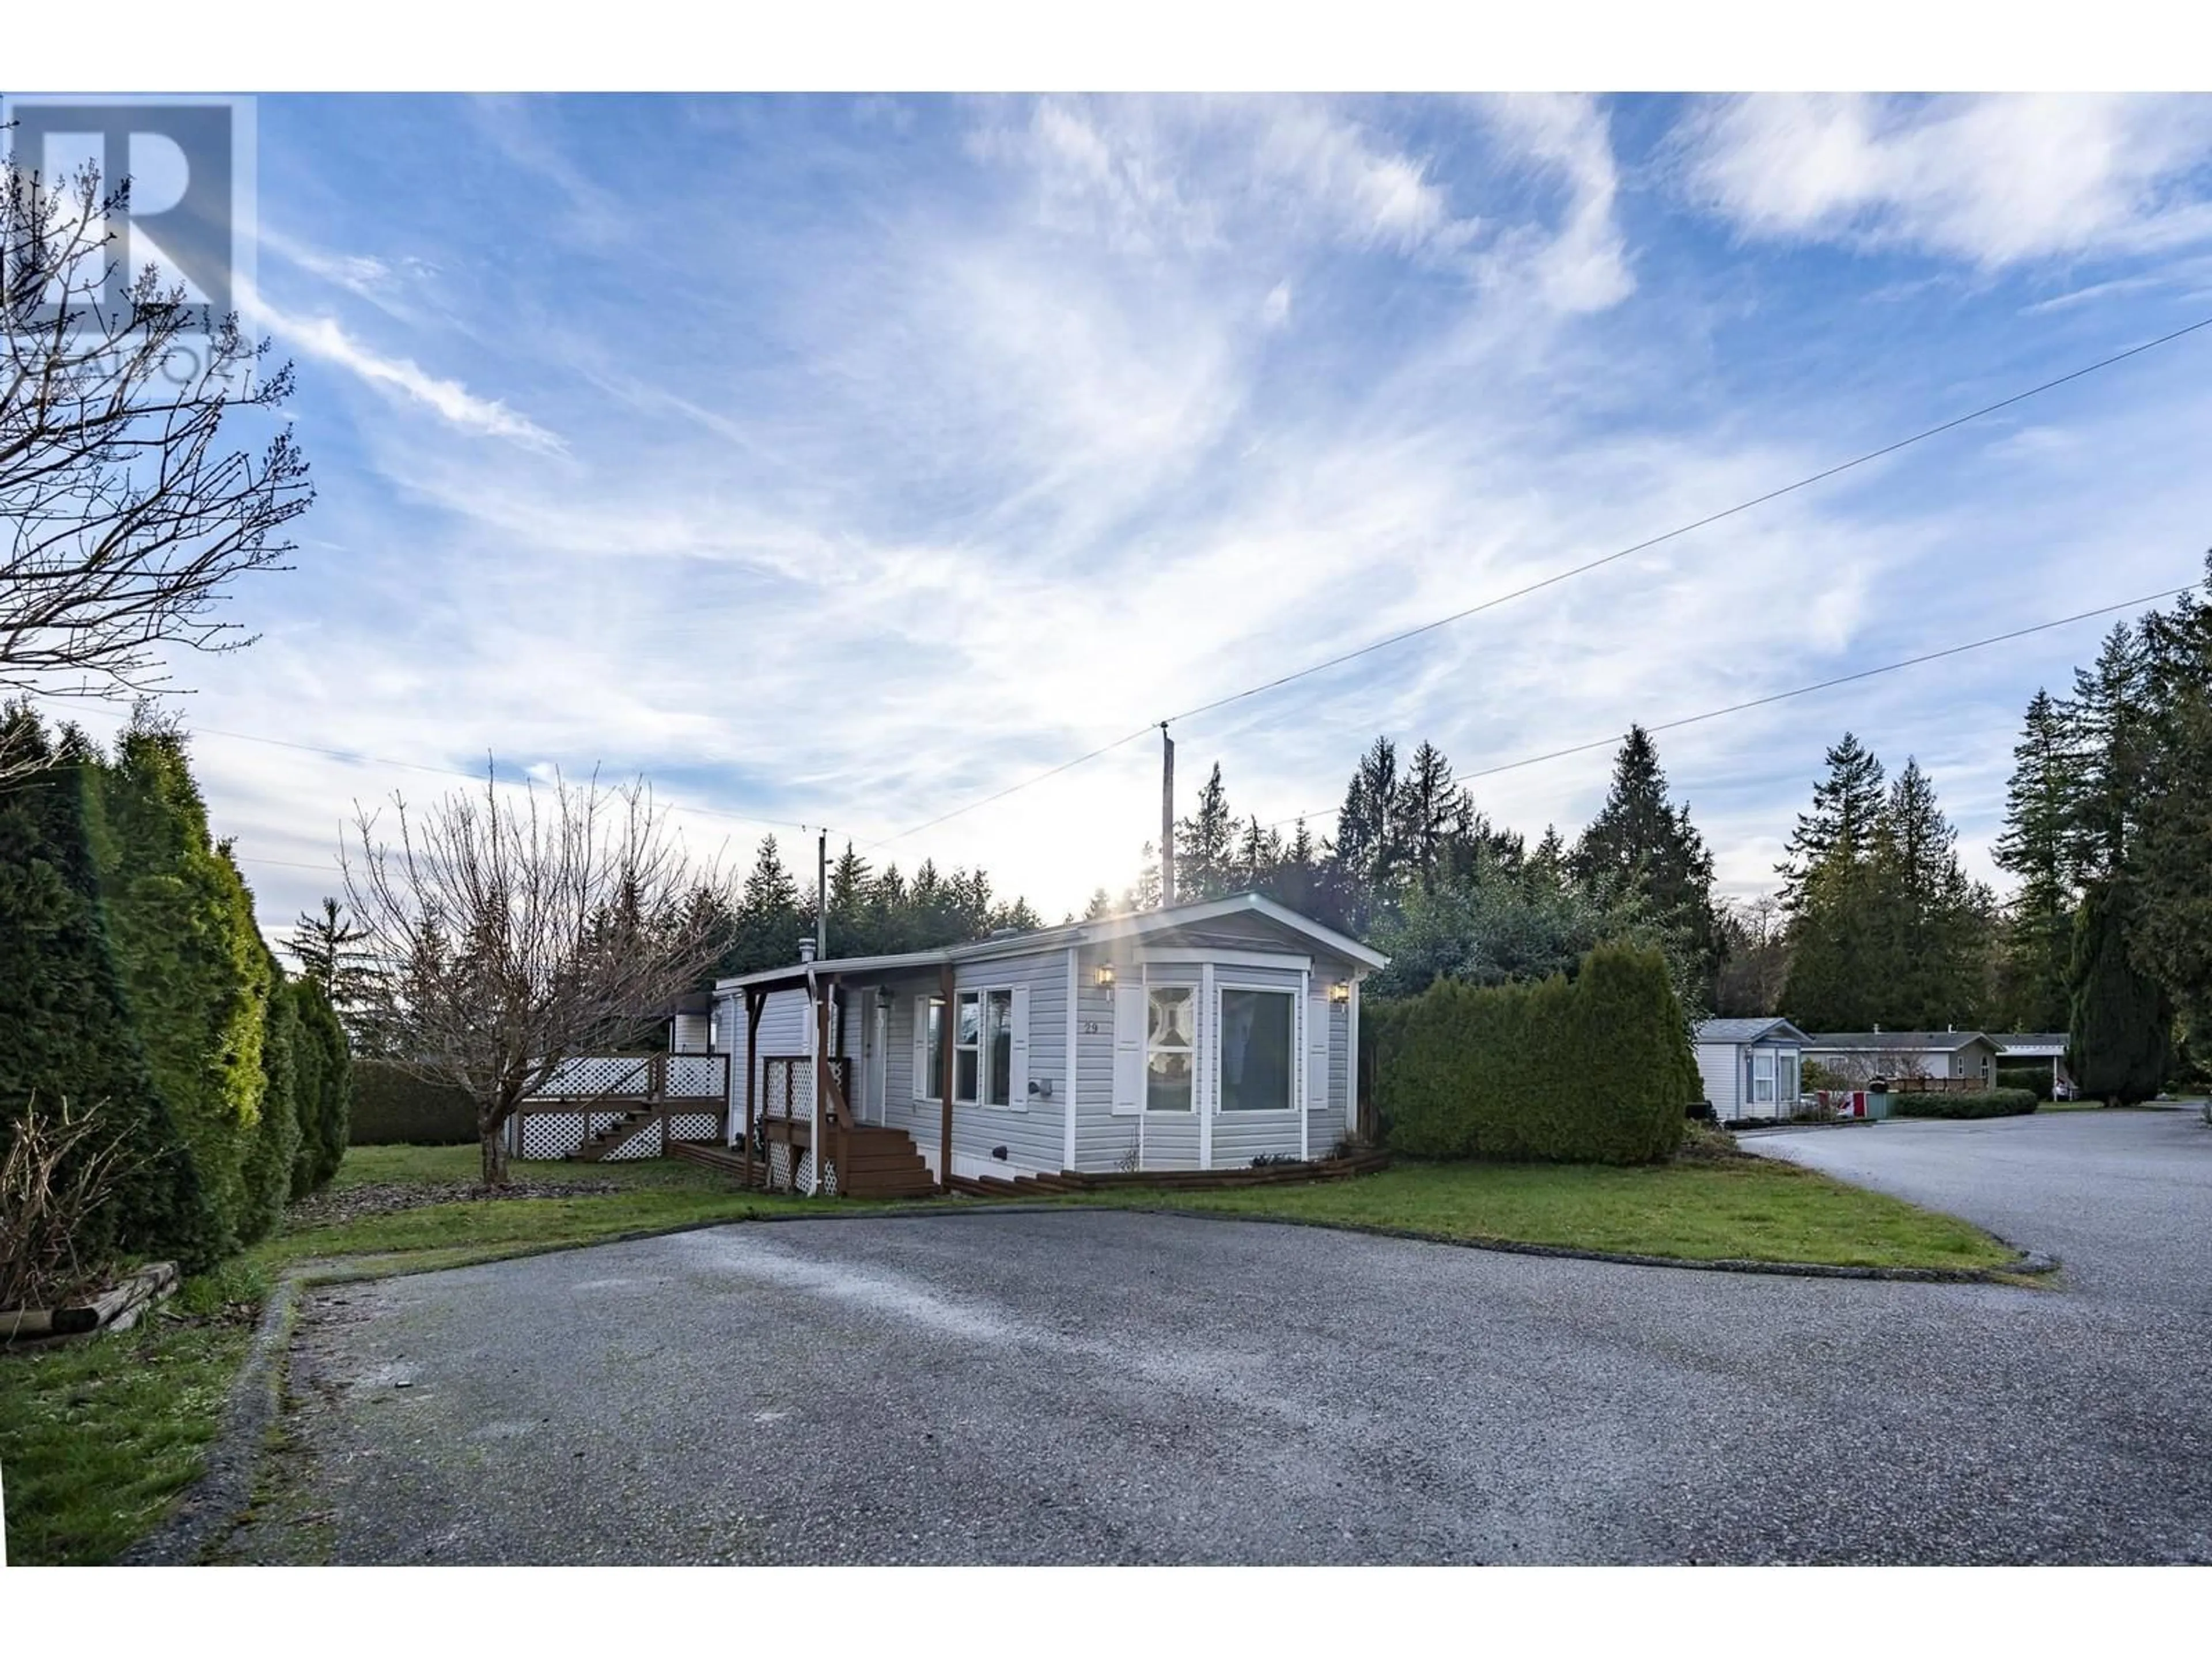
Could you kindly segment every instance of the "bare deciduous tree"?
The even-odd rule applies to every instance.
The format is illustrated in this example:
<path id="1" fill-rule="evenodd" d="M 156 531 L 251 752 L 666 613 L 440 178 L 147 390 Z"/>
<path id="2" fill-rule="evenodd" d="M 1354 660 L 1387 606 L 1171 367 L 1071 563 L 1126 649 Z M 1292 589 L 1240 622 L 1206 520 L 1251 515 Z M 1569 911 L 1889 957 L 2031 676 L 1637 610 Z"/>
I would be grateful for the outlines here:
<path id="1" fill-rule="evenodd" d="M 180 283 L 164 285 L 151 265 L 116 290 L 118 216 L 128 207 L 128 180 L 106 189 L 91 168 L 55 181 L 7 162 L 0 165 L 0 690 L 58 695 L 129 696 L 162 681 L 165 646 L 219 651 L 250 643 L 250 636 L 210 614 L 224 585 L 243 572 L 277 567 L 294 547 L 283 531 L 312 501 L 307 464 L 283 424 L 258 453 L 234 446 L 238 411 L 274 414 L 291 392 L 290 364 L 264 373 L 269 342 L 248 339 L 234 314 L 207 323 Z"/>
<path id="2" fill-rule="evenodd" d="M 503 1132 L 521 1100 L 543 1088 L 563 1062 L 622 1041 L 696 983 L 713 963 L 720 943 L 714 908 L 694 901 L 720 880 L 712 866 L 695 871 L 642 783 L 617 787 L 556 781 L 504 796 L 489 774 L 481 788 L 456 792 L 418 811 L 396 796 L 397 838 L 379 840 L 374 813 L 356 808 L 356 837 L 341 856 L 348 903 L 362 931 L 362 948 L 376 964 L 368 1011 L 393 1062 L 421 1077 L 460 1087 L 476 1103 L 485 1186 L 503 1186 L 507 1176 Z"/>

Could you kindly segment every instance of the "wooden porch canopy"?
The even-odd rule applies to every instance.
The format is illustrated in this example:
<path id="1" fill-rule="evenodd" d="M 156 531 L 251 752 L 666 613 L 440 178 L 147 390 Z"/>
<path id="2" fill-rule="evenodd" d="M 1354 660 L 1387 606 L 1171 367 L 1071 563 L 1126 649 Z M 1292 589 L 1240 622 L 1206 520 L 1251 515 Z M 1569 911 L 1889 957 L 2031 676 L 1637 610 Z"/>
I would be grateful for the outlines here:
<path id="1" fill-rule="evenodd" d="M 854 1118 L 839 1068 L 829 1056 L 830 1003 L 849 977 L 877 981 L 893 974 L 936 968 L 945 1017 L 939 1020 L 939 1063 L 942 1105 L 937 1188 L 945 1192 L 951 1170 L 953 1116 L 955 970 L 951 951 L 936 951 L 797 963 L 788 968 L 745 975 L 733 983 L 744 1000 L 745 1022 L 742 1170 L 746 1185 L 752 1183 L 759 1074 L 758 1028 L 767 995 L 778 990 L 806 989 L 814 1034 L 812 1111 L 805 1136 L 813 1152 L 817 1187 L 824 1158 L 836 1148 L 840 1169 L 848 1167 Z"/>

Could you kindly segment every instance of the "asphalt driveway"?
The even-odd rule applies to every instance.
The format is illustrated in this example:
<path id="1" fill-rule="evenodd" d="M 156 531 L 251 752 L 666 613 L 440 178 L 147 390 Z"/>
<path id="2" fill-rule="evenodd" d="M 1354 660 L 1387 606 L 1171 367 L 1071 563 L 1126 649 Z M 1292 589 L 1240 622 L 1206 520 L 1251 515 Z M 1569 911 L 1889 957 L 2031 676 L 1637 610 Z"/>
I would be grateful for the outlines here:
<path id="1" fill-rule="evenodd" d="M 1918 1160 L 1930 1184 L 1962 1183 L 1957 1208 L 2079 1263 L 2060 1291 L 1758 1277 L 1533 1258 L 1290 1227 L 1085 1211 L 750 1224 L 325 1291 L 309 1307 L 293 1352 L 289 1534 L 266 1524 L 243 1541 L 247 1554 L 315 1553 L 349 1562 L 1493 1562 L 2212 1560 L 2212 1283 L 2203 1273 L 2212 1130 L 2134 1113 L 2077 1129 L 2027 1119 L 2014 1141 L 1968 1126 L 1891 1126 L 1788 1137 L 1790 1157 Z M 2196 1174 L 2177 1191 L 2157 1168 L 2193 1157 Z M 1886 1163 L 1875 1178 L 1905 1191 L 1917 1178 Z"/>

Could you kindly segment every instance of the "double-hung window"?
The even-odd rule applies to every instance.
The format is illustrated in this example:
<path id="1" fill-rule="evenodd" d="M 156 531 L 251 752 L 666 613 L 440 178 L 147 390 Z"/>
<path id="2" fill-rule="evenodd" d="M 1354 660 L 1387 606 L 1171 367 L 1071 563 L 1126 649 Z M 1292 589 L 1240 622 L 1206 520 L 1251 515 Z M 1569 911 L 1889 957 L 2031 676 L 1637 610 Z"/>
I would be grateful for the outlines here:
<path id="1" fill-rule="evenodd" d="M 1771 1048 L 1754 1048 L 1752 1053 L 1752 1100 L 1757 1103 L 1772 1103 L 1776 1097 L 1776 1053 Z"/>
<path id="2" fill-rule="evenodd" d="M 1156 1112 L 1190 1112 L 1194 1108 L 1197 994 L 1195 988 L 1186 986 L 1150 988 L 1147 997 L 1148 1008 L 1145 1101 L 1146 1110 Z"/>
<path id="3" fill-rule="evenodd" d="M 997 988 L 958 992 L 957 1000 L 954 1032 L 955 1099 L 958 1104 L 1012 1105 L 1013 994 L 1011 989 Z"/>
<path id="4" fill-rule="evenodd" d="M 1219 993 L 1220 1012 L 1218 1109 L 1223 1112 L 1286 1111 L 1297 1105 L 1296 997 L 1291 991 L 1225 987 Z"/>

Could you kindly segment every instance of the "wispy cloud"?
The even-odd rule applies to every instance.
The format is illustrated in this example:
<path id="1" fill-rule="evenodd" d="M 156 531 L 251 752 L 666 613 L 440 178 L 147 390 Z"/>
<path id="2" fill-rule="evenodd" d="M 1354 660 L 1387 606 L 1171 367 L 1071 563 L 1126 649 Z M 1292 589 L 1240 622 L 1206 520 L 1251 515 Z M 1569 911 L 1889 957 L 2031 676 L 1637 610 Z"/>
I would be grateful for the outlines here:
<path id="1" fill-rule="evenodd" d="M 1957 392 L 2040 340 L 1964 240 L 1915 228 L 1935 273 L 1826 259 L 1780 281 L 1717 238 L 1675 190 L 1735 106 L 1658 109 L 1587 100 L 1054 99 L 817 102 L 329 107 L 367 129 L 316 152 L 380 157 L 346 178 L 345 257 L 308 247 L 276 275 L 319 482 L 314 557 L 240 598 L 263 642 L 207 670 L 199 718 L 383 755 L 648 772 L 687 805 L 830 825 L 865 844 L 1158 719 L 1702 516 L 1954 410 Z M 1185 723 L 1186 762 L 1222 761 L 1237 805 L 1272 817 L 1337 802 L 1352 757 L 1378 731 L 1434 738 L 1469 770 L 2160 585 L 2202 540 L 2192 437 L 2212 414 L 2198 363 L 2178 354 L 2142 360 L 2109 404 L 2087 384 L 2016 431 L 1966 434 L 1347 666 Z M 1662 749 L 1735 887 L 1760 886 L 1828 741 L 1850 723 L 1893 762 L 1917 751 L 1973 837 L 1985 838 L 2019 702 L 2073 646 L 2060 640 L 1670 734 Z M 1152 747 L 1139 744 L 877 855 L 981 864 L 1051 912 L 1126 878 L 1158 808 Z M 309 858 L 349 802 L 412 780 L 209 740 L 210 789 L 245 844 Z M 1528 831 L 1583 822 L 1606 785 L 1603 751 L 1482 782 L 1485 809 Z M 1793 240 L 1902 235 L 1919 225 L 1894 184 L 1851 214 L 1784 216 Z M 1939 175 L 1966 104 L 1861 112 L 1877 140 L 1904 121 Z M 434 281 L 398 250 L 543 249 L 549 199 L 562 237 L 557 258 L 442 258 Z M 2128 319 L 2165 292 L 2118 289 L 2052 332 Z M 2097 281 L 2124 283 L 2181 263 L 2159 252 L 2100 257 Z M 276 872 L 263 900 L 281 918 L 317 897 Z M 268 210 L 283 223 L 325 226 L 278 185 Z M 2186 205 L 2171 178 L 2146 214 Z"/>
<path id="2" fill-rule="evenodd" d="M 285 344 L 318 361 L 342 368 L 369 385 L 393 392 L 465 432 L 514 441 L 533 450 L 553 452 L 565 447 L 558 436 L 499 401 L 473 394 L 459 381 L 434 375 L 409 358 L 380 355 L 348 333 L 336 320 L 327 317 L 299 318 L 278 312 L 262 301 L 257 313 Z"/>
<path id="3" fill-rule="evenodd" d="M 1909 248 L 1969 261 L 1984 270 L 2052 257 L 2170 249 L 2212 239 L 2212 102 L 2196 97 L 2141 98 L 2062 94 L 1928 100 L 1850 95 L 1759 95 L 1717 103 L 1684 128 L 1684 186 L 1693 199 L 1726 216 L 1746 237 Z"/>

